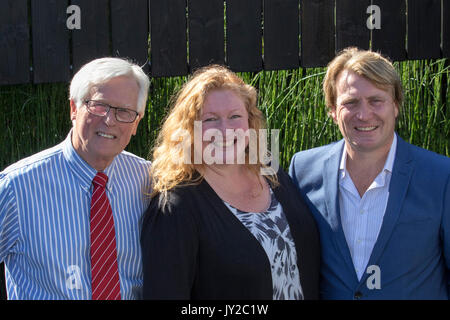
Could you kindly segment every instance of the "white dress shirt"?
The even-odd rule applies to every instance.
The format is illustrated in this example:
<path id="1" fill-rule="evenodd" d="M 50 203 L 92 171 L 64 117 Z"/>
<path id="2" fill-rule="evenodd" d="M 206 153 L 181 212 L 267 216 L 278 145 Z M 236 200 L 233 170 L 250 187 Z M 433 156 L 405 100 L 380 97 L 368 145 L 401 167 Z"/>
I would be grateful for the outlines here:
<path id="1" fill-rule="evenodd" d="M 339 173 L 339 202 L 341 221 L 343 229 L 351 255 L 358 280 L 360 280 L 366 270 L 369 259 L 381 228 L 389 196 L 389 186 L 394 162 L 397 143 L 397 138 L 394 133 L 393 141 L 383 169 L 377 176 L 361 198 L 346 168 L 347 152 L 343 152 L 340 164 Z"/>

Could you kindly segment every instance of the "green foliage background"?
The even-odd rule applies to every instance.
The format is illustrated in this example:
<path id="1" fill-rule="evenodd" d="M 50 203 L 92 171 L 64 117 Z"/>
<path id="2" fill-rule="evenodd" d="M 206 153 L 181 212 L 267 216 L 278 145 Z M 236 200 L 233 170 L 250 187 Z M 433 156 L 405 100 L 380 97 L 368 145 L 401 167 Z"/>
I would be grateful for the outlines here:
<path id="1" fill-rule="evenodd" d="M 268 121 L 268 128 L 280 130 L 280 163 L 285 169 L 289 164 L 290 159 L 295 152 L 326 144 L 341 138 L 340 132 L 327 115 L 321 86 L 325 72 L 324 67 L 315 69 L 301 69 L 286 71 L 262 71 L 258 73 L 239 73 L 246 82 L 255 86 L 259 93 L 259 105 L 265 114 Z M 50 84 L 0 86 L 0 121 L 3 125 L 0 131 L 0 170 L 20 159 L 61 142 L 66 136 L 72 126 L 69 115 L 68 83 Z M 439 60 L 413 61 L 394 63 L 401 76 L 405 93 L 405 102 L 398 121 L 397 130 L 401 137 L 414 144 L 447 156 L 450 156 L 450 125 L 449 58 Z M 127 150 L 148 159 L 150 152 L 162 121 L 169 108 L 170 97 L 186 82 L 186 77 L 152 79 L 147 112 L 138 129 L 137 136 L 132 138 Z"/>

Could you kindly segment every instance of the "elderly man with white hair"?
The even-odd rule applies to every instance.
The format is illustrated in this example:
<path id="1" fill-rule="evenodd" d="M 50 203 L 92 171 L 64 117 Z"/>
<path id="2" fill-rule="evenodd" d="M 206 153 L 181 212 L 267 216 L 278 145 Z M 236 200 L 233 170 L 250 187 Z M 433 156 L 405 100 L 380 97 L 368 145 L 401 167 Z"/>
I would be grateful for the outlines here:
<path id="1" fill-rule="evenodd" d="M 143 280 L 139 239 L 140 219 L 149 202 L 147 195 L 150 189 L 149 162 L 128 152 L 124 151 L 144 114 L 148 95 L 149 79 L 140 67 L 120 58 L 104 58 L 94 60 L 82 67 L 73 78 L 70 87 L 70 116 L 74 126 L 62 143 L 13 164 L 0 173 L 0 261 L 5 263 L 6 282 L 8 299 L 92 299 L 99 300 L 140 299 Z"/>

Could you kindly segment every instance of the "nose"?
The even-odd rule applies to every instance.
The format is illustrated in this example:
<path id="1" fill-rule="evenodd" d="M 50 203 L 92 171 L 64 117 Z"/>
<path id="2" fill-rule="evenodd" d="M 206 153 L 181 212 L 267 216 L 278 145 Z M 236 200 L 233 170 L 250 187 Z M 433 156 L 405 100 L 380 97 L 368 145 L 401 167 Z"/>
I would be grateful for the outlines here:
<path id="1" fill-rule="evenodd" d="M 116 112 L 112 109 L 110 109 L 108 113 L 104 116 L 104 121 L 107 126 L 114 126 L 116 122 L 115 113 Z"/>
<path id="2" fill-rule="evenodd" d="M 238 126 L 237 126 L 235 122 L 232 121 L 227 119 L 228 120 L 225 120 L 221 121 L 221 124 L 220 129 L 222 132 L 224 140 L 228 140 L 233 139 L 233 138 L 236 134 L 236 130 L 240 127 Z M 228 133 L 227 131 L 228 129 Z"/>
<path id="3" fill-rule="evenodd" d="M 359 105 L 356 116 L 358 120 L 364 121 L 370 118 L 371 112 L 372 111 L 370 106 L 368 102 L 364 100 L 362 100 Z"/>

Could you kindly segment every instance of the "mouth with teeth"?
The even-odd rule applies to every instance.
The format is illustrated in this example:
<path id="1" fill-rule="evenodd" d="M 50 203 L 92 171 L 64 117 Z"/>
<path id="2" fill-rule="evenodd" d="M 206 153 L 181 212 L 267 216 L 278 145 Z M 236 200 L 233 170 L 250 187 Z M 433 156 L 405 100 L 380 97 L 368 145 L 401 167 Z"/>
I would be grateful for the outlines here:
<path id="1" fill-rule="evenodd" d="M 379 127 L 377 126 L 372 126 L 368 127 L 356 127 L 354 128 L 358 131 L 367 132 L 373 131 Z"/>
<path id="2" fill-rule="evenodd" d="M 235 141 L 235 139 L 227 141 L 218 141 L 214 140 L 213 142 L 214 146 L 216 146 L 222 148 L 226 148 L 231 146 L 234 145 Z"/>
<path id="3" fill-rule="evenodd" d="M 116 136 L 102 132 L 100 132 L 100 131 L 96 133 L 98 136 L 109 139 L 115 139 L 116 137 Z"/>

